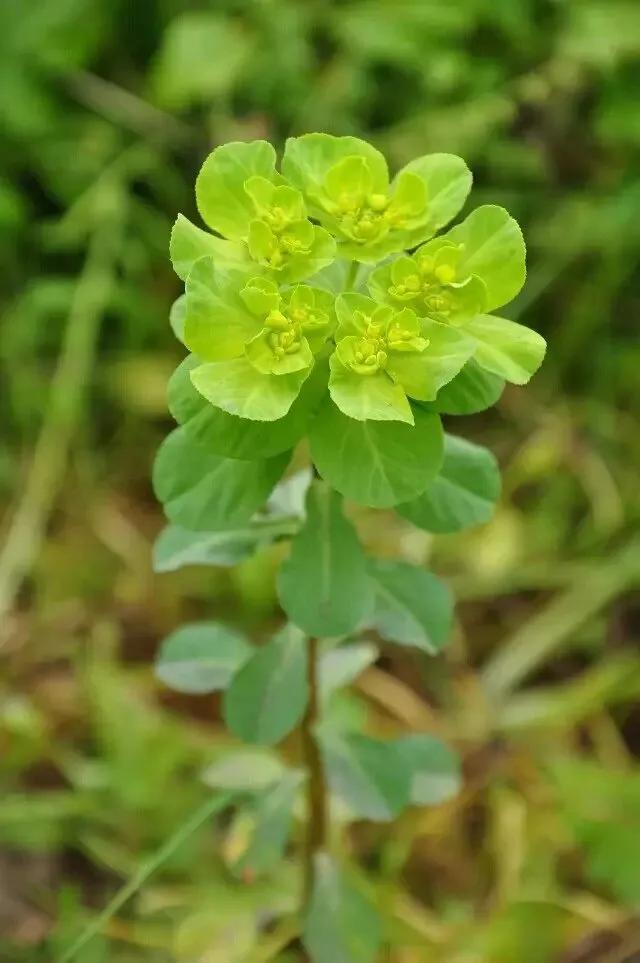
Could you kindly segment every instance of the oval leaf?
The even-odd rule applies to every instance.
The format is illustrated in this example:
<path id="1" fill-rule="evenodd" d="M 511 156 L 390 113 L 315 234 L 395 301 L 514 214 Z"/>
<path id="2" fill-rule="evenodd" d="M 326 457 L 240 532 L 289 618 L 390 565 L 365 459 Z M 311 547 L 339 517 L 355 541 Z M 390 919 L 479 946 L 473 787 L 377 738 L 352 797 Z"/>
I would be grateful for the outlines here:
<path id="1" fill-rule="evenodd" d="M 546 341 L 537 332 L 525 326 L 512 321 L 491 315 L 478 315 L 465 326 L 465 331 L 478 341 L 474 356 L 479 365 L 486 370 L 508 381 L 519 385 L 526 384 L 541 365 L 546 351 Z"/>
<path id="2" fill-rule="evenodd" d="M 310 635 L 331 637 L 345 634 L 357 628 L 369 610 L 371 595 L 366 569 L 366 560 L 354 529 L 342 514 L 341 499 L 328 485 L 317 482 L 310 487 L 306 501 L 307 516 L 303 526 L 293 540 L 289 559 L 282 565 L 278 583 L 279 596 L 283 608 L 292 621 Z"/>
<path id="3" fill-rule="evenodd" d="M 488 521 L 492 516 L 501 488 L 500 472 L 495 458 L 488 449 L 474 444 L 462 438 L 445 435 L 445 456 L 440 472 L 419 497 L 398 507 L 398 513 L 419 527 L 434 533 L 450 533 Z"/>
<path id="4" fill-rule="evenodd" d="M 397 643 L 416 647 L 430 654 L 436 654 L 446 642 L 451 631 L 453 616 L 453 597 L 447 586 L 430 573 L 416 566 L 392 560 L 370 560 L 369 568 L 375 588 L 374 626 L 383 637 Z"/>
<path id="5" fill-rule="evenodd" d="M 264 503 L 275 484 L 283 473 L 289 459 L 289 452 L 259 461 L 246 461 L 225 458 L 192 441 L 183 428 L 177 428 L 165 439 L 157 454 L 153 472 L 154 489 L 170 520 L 181 527 L 197 531 L 228 527 L 236 523 L 246 522 Z"/>
<path id="6" fill-rule="evenodd" d="M 171 688 L 182 693 L 202 694 L 224 689 L 234 674 L 250 655 L 251 648 L 241 633 L 222 624 L 213 622 L 203 622 L 184 625 L 168 636 L 163 642 L 156 660 L 155 670 L 158 678 Z"/>
<path id="7" fill-rule="evenodd" d="M 307 702 L 307 652 L 304 638 L 301 632 L 293 626 L 287 626 L 267 644 L 259 648 L 251 658 L 238 672 L 226 691 L 224 701 L 224 717 L 227 724 L 234 733 L 246 742 L 268 744 L 277 743 L 295 727 L 303 716 Z"/>
<path id="8" fill-rule="evenodd" d="M 458 415 L 467 415 L 486 410 L 498 401 L 504 389 L 504 380 L 485 370 L 472 358 L 465 365 L 459 373 L 446 385 L 439 392 L 433 406 L 435 410 L 443 414 Z"/>
<path id="9" fill-rule="evenodd" d="M 173 525 L 167 526 L 158 536 L 153 549 L 153 570 L 160 573 L 171 572 L 190 565 L 233 566 L 262 548 L 281 538 L 293 536 L 298 528 L 298 522 L 290 517 L 269 517 L 250 520 L 244 525 L 224 530 L 208 532 L 195 532 Z"/>
<path id="10" fill-rule="evenodd" d="M 414 409 L 415 426 L 391 422 L 357 421 L 345 416 L 329 401 L 325 401 L 310 428 L 311 455 L 320 475 L 344 496 L 362 504 L 373 507 L 390 507 L 414 497 L 424 490 L 440 467 L 443 455 L 443 440 L 441 424 L 438 416 L 419 408 Z"/>
<path id="11" fill-rule="evenodd" d="M 339 734 L 332 731 L 324 731 L 319 736 L 325 760 L 330 788 L 348 807 L 354 817 L 383 822 L 393 820 L 409 804 L 410 788 L 410 770 L 394 742 L 380 740 L 356 733 Z"/>
<path id="12" fill-rule="evenodd" d="M 377 957 L 382 939 L 382 927 L 380 918 L 375 908 L 346 878 L 327 854 L 321 853 L 315 857 L 314 872 L 314 886 L 304 926 L 302 941 L 313 963 L 372 963 Z"/>
<path id="13" fill-rule="evenodd" d="M 262 875 L 277 865 L 283 856 L 291 828 L 294 805 L 299 788 L 304 778 L 302 772 L 290 771 L 283 776 L 282 780 L 259 796 L 254 816 L 255 820 L 250 838 L 243 854 L 235 865 L 235 870 L 240 873 L 249 872 Z"/>

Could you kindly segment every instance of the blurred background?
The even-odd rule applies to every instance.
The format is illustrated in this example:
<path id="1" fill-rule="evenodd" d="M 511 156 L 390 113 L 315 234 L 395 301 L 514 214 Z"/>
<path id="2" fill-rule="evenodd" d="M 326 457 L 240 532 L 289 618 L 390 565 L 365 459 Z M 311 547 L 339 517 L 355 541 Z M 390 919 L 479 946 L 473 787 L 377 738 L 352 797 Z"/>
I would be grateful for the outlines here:
<path id="1" fill-rule="evenodd" d="M 173 696 L 153 678 L 152 659 L 162 636 L 188 618 L 221 618 L 261 639 L 279 623 L 273 582 L 281 551 L 274 547 L 235 567 L 152 575 L 149 549 L 163 522 L 148 481 L 155 449 L 170 427 L 165 400 L 166 379 L 182 355 L 166 320 L 180 287 L 166 256 L 170 226 L 178 210 L 196 221 L 194 177 L 210 148 L 229 139 L 272 139 L 312 130 L 366 136 L 385 152 L 393 169 L 422 152 L 449 151 L 463 155 L 475 173 L 474 206 L 489 200 L 507 206 L 523 225 L 529 248 L 529 281 L 506 314 L 540 330 L 549 341 L 548 361 L 528 389 L 508 388 L 495 410 L 455 422 L 455 429 L 495 450 L 504 473 L 504 495 L 493 522 L 466 535 L 430 537 L 387 515 L 361 513 L 357 525 L 371 550 L 428 564 L 449 580 L 460 601 L 455 637 L 442 661 L 389 649 L 362 676 L 341 709 L 380 734 L 425 728 L 447 736 L 464 755 L 465 788 L 452 804 L 408 813 L 396 827 L 355 826 L 345 844 L 383 889 L 397 948 L 384 958 L 392 963 L 629 963 L 640 960 L 640 669 L 639 396 L 640 344 L 640 5 L 634 0 L 5 0 L 0 6 L 0 255 L 2 266 L 0 502 L 4 511 L 0 557 L 0 961 L 52 961 L 210 793 L 201 772 L 231 749 L 214 698 Z M 78 957 L 85 963 L 296 961 L 286 937 L 263 939 L 254 920 L 291 906 L 296 883 L 289 863 L 265 879 L 234 872 L 246 830 L 243 812 L 197 831 L 146 881 Z"/>

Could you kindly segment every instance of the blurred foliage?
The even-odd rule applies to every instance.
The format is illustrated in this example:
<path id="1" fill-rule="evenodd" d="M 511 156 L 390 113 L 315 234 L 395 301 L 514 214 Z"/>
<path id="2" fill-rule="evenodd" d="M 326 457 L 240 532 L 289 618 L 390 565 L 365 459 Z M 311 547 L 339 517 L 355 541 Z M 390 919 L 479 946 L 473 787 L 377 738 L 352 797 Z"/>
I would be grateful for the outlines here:
<path id="1" fill-rule="evenodd" d="M 334 711 L 368 717 L 372 731 L 434 730 L 453 738 L 466 757 L 466 788 L 453 804 L 411 812 L 393 830 L 358 826 L 349 835 L 350 851 L 370 867 L 387 911 L 392 963 L 624 963 L 640 954 L 640 856 L 638 586 L 640 579 L 638 402 L 640 262 L 640 6 L 633 0 L 147 0 L 6 0 L 0 7 L 0 256 L 2 264 L 0 495 L 10 518 L 21 499 L 33 442 L 51 417 L 47 394 L 63 346 L 93 312 L 101 329 L 63 372 L 59 393 L 81 406 L 62 476 L 51 473 L 52 512 L 32 571 L 2 632 L 4 668 L 0 689 L 0 958 L 11 962 L 55 960 L 109 899 L 209 795 L 201 773 L 228 752 L 215 700 L 171 697 L 151 677 L 150 662 L 161 635 L 190 617 L 222 617 L 264 639 L 277 622 L 273 586 L 277 547 L 233 568 L 151 576 L 148 547 L 161 522 L 147 483 L 152 454 L 165 430 L 165 379 L 180 355 L 165 318 L 178 289 L 166 253 L 170 224 L 178 209 L 196 220 L 191 184 L 207 150 L 224 140 L 284 136 L 314 129 L 365 135 L 398 164 L 433 149 L 461 153 L 476 173 L 476 202 L 503 202 L 522 221 L 530 250 L 528 283 L 511 313 L 546 335 L 551 353 L 526 396 L 509 389 L 494 412 L 474 421 L 478 438 L 495 449 L 505 473 L 505 495 L 494 521 L 469 535 L 430 538 L 391 518 L 385 527 L 365 511 L 356 519 L 364 539 L 378 552 L 434 562 L 463 600 L 448 669 L 390 650 L 361 676 L 354 697 Z M 145 882 L 81 952 L 83 962 L 299 960 L 288 917 L 297 882 L 293 864 L 258 879 L 234 873 L 251 833 L 252 805 L 198 828 Z"/>

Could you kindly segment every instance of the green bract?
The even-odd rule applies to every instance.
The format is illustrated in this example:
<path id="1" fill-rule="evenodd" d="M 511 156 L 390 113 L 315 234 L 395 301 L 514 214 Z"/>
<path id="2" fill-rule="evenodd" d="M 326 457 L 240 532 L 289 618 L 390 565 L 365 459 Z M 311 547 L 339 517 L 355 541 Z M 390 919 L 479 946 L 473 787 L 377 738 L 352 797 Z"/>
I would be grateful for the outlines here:
<path id="1" fill-rule="evenodd" d="M 287 764 L 265 750 L 228 757 L 207 771 L 207 783 L 236 792 L 235 803 L 252 827 L 235 869 L 259 874 L 277 870 L 300 812 L 299 792 L 308 792 L 309 807 L 303 912 L 297 929 L 312 963 L 375 963 L 387 927 L 328 851 L 327 818 L 335 811 L 347 820 L 393 821 L 407 806 L 440 804 L 456 791 L 461 767 L 450 749 L 428 733 L 404 733 L 384 740 L 359 731 L 355 715 L 337 710 L 340 689 L 373 663 L 383 646 L 409 646 L 420 659 L 440 653 L 454 626 L 453 598 L 445 584 L 419 564 L 370 556 L 361 542 L 354 502 L 369 509 L 395 509 L 405 523 L 435 534 L 452 533 L 489 520 L 500 493 L 499 467 L 489 450 L 443 430 L 442 416 L 470 415 L 497 402 L 507 381 L 524 385 L 542 362 L 546 344 L 537 332 L 492 313 L 515 298 L 525 281 L 525 247 L 518 225 L 503 208 L 482 205 L 442 235 L 436 234 L 459 214 L 472 183 L 464 161 L 444 153 L 414 159 L 392 178 L 382 153 L 358 138 L 310 134 L 287 141 L 280 175 L 273 148 L 263 141 L 220 146 L 207 157 L 196 183 L 197 206 L 208 231 L 179 216 L 171 237 L 171 259 L 186 288 L 171 307 L 171 329 L 190 351 L 169 380 L 169 408 L 178 425 L 158 451 L 153 482 L 170 523 L 155 543 L 155 569 L 166 572 L 193 565 L 230 565 L 284 541 L 277 584 L 278 601 L 289 622 L 270 639 L 257 644 L 218 622 L 202 620 L 172 633 L 159 651 L 158 676 L 181 693 L 222 692 L 223 715 L 231 732 L 244 741 L 269 745 L 288 739 Z M 376 646 L 352 641 L 375 630 Z"/>

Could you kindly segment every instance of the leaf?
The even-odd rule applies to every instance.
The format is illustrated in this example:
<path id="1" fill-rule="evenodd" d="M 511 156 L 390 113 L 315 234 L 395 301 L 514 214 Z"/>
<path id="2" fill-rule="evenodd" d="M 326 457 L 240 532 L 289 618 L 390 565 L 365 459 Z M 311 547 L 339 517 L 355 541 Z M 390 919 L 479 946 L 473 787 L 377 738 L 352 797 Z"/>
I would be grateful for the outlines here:
<path id="1" fill-rule="evenodd" d="M 465 325 L 465 329 L 477 342 L 474 358 L 482 368 L 508 381 L 519 385 L 526 384 L 541 365 L 546 351 L 546 342 L 536 331 L 512 321 L 494 316 L 482 314 L 477 316 Z"/>
<path id="2" fill-rule="evenodd" d="M 307 651 L 303 634 L 294 626 L 288 626 L 273 637 L 271 641 L 258 649 L 248 662 L 237 672 L 225 694 L 223 708 L 225 721 L 234 734 L 247 742 L 267 744 L 276 744 L 295 727 L 303 716 L 308 699 L 307 678 Z"/>
<path id="3" fill-rule="evenodd" d="M 232 415 L 262 423 L 282 419 L 289 411 L 311 369 L 307 368 L 290 374 L 276 375 L 259 373 L 246 358 L 238 358 L 234 360 L 214 362 L 200 365 L 191 372 L 191 379 L 198 391 L 212 404 Z"/>
<path id="4" fill-rule="evenodd" d="M 312 459 L 320 475 L 345 497 L 368 506 L 381 508 L 390 507 L 414 497 L 423 491 L 439 469 L 443 459 L 443 435 L 439 417 L 420 408 L 414 408 L 415 426 L 392 422 L 357 421 L 344 416 L 335 405 L 326 399 L 310 427 L 310 439 Z"/>
<path id="5" fill-rule="evenodd" d="M 381 422 L 398 421 L 413 425 L 414 421 L 412 410 L 404 390 L 399 384 L 395 384 L 389 375 L 383 370 L 364 375 L 352 370 L 344 364 L 339 355 L 340 350 L 355 351 L 354 336 L 342 340 L 330 360 L 331 374 L 329 382 L 329 390 L 332 400 L 342 413 L 353 419 L 363 422 L 368 420 Z"/>
<path id="6" fill-rule="evenodd" d="M 283 563 L 279 574 L 278 589 L 281 604 L 290 619 L 309 635 L 330 637 L 346 634 L 359 626 L 369 609 L 371 595 L 366 570 L 366 560 L 354 530 L 342 513 L 341 498 L 327 485 L 317 482 L 310 487 L 306 501 L 307 516 L 303 526 L 292 541 L 290 557 Z"/>
<path id="7" fill-rule="evenodd" d="M 438 805 L 454 797 L 459 791 L 461 782 L 460 761 L 458 756 L 444 743 L 433 735 L 422 733 L 412 733 L 396 740 L 395 745 L 403 756 L 411 771 L 411 787 L 410 796 L 412 804 L 419 806 Z"/>
<path id="8" fill-rule="evenodd" d="M 163 641 L 156 660 L 156 676 L 171 688 L 182 693 L 203 694 L 224 689 L 235 672 L 249 657 L 251 648 L 241 633 L 224 625 L 214 622 L 201 622 L 184 625 L 172 633 Z"/>
<path id="9" fill-rule="evenodd" d="M 408 804 L 410 795 L 410 770 L 394 741 L 383 741 L 358 733 L 341 734 L 326 729 L 318 734 L 325 761 L 330 788 L 348 807 L 354 817 L 383 822 L 394 820 Z"/>
<path id="10" fill-rule="evenodd" d="M 369 568 L 375 587 L 375 599 L 373 625 L 382 636 L 397 643 L 416 647 L 432 655 L 437 653 L 447 641 L 451 630 L 453 617 L 453 599 L 450 590 L 436 577 L 423 569 L 404 562 L 378 559 L 369 559 Z"/>
<path id="11" fill-rule="evenodd" d="M 301 940 L 314 963 L 374 963 L 382 941 L 382 927 L 380 918 L 375 908 L 346 878 L 327 853 L 316 854 L 314 865 L 314 886 Z"/>
<path id="12" fill-rule="evenodd" d="M 359 157 L 364 158 L 373 179 L 371 186 L 372 191 L 386 191 L 388 184 L 388 172 L 386 162 L 382 154 L 365 141 L 352 136 L 338 137 L 324 133 L 309 133 L 296 138 L 289 138 L 286 142 L 282 162 L 282 172 L 298 189 L 308 194 L 318 194 L 330 169 L 346 158 Z"/>
<path id="13" fill-rule="evenodd" d="M 215 258 L 216 263 L 238 268 L 244 263 L 249 263 L 241 248 L 236 244 L 222 239 L 197 227 L 181 214 L 179 214 L 171 232 L 170 247 L 170 256 L 175 271 L 179 278 L 186 280 L 196 260 L 206 256 Z"/>
<path id="14" fill-rule="evenodd" d="M 154 490 L 170 521 L 181 527 L 198 531 L 218 529 L 244 523 L 263 506 L 274 485 L 282 475 L 289 459 L 288 452 L 259 462 L 224 458 L 193 442 L 186 434 L 184 428 L 177 428 L 165 439 L 157 454 L 153 471 Z"/>
<path id="15" fill-rule="evenodd" d="M 261 139 L 251 142 L 231 142 L 216 148 L 205 160 L 196 180 L 196 197 L 198 209 L 205 223 L 211 228 L 226 237 L 236 240 L 246 239 L 249 232 L 249 222 L 255 218 L 254 204 L 243 186 L 249 178 L 257 175 L 273 181 L 275 175 L 275 151 L 271 144 Z"/>
<path id="16" fill-rule="evenodd" d="M 172 572 L 186 566 L 232 566 L 280 538 L 293 536 L 298 528 L 297 522 L 289 516 L 253 518 L 244 525 L 216 531 L 193 532 L 175 525 L 169 525 L 160 534 L 155 543 L 153 553 L 153 570 L 159 573 Z"/>
<path id="17" fill-rule="evenodd" d="M 371 643 L 348 643 L 323 653 L 319 661 L 319 684 L 322 697 L 325 701 L 337 690 L 347 685 L 355 679 L 369 666 L 374 663 L 378 656 L 378 649 Z"/>
<path id="18" fill-rule="evenodd" d="M 462 207 L 471 189 L 472 175 L 463 159 L 453 154 L 438 153 L 419 157 L 408 163 L 397 176 L 406 171 L 417 175 L 424 181 L 427 191 L 426 223 L 408 231 L 408 239 L 407 248 L 413 247 L 430 237 L 454 218 Z"/>
<path id="19" fill-rule="evenodd" d="M 440 390 L 433 407 L 437 411 L 444 414 L 459 415 L 465 415 L 477 413 L 490 407 L 498 401 L 504 389 L 504 381 L 496 376 L 482 369 L 474 359 L 470 359 L 456 376 Z"/>
<path id="20" fill-rule="evenodd" d="M 179 365 L 170 378 L 168 390 L 169 409 L 177 421 L 185 426 L 186 434 L 195 441 L 226 457 L 249 460 L 269 457 L 294 447 L 296 443 L 305 433 L 310 419 L 317 409 L 326 390 L 326 370 L 322 364 L 317 364 L 303 385 L 298 396 L 285 416 L 272 422 L 256 421 L 232 415 L 213 405 L 197 391 L 191 380 L 190 372 L 200 364 L 198 357 L 190 355 Z"/>
<path id="21" fill-rule="evenodd" d="M 522 288 L 526 275 L 526 252 L 522 233 L 516 221 L 503 208 L 492 205 L 485 205 L 474 210 L 463 222 L 452 229 L 444 237 L 448 240 L 464 245 L 458 265 L 461 275 L 477 274 L 485 284 L 488 298 L 486 310 L 490 311 L 511 301 Z"/>
<path id="22" fill-rule="evenodd" d="M 243 749 L 225 755 L 210 765 L 203 774 L 204 783 L 213 788 L 240 791 L 261 792 L 281 780 L 287 771 L 279 757 L 272 751 L 265 749 Z"/>
<path id="23" fill-rule="evenodd" d="M 247 272 L 221 266 L 213 257 L 204 257 L 197 260 L 188 276 L 186 284 L 186 306 L 184 324 L 185 344 L 204 361 L 213 362 L 243 357 L 245 345 L 262 330 L 262 322 L 258 316 L 251 313 L 240 294 L 247 283 Z"/>
<path id="24" fill-rule="evenodd" d="M 181 343 L 184 343 L 184 322 L 186 311 L 186 295 L 182 294 L 173 303 L 170 310 L 169 321 L 174 334 Z"/>
<path id="25" fill-rule="evenodd" d="M 291 829 L 294 805 L 299 788 L 304 778 L 301 772 L 291 771 L 286 773 L 280 781 L 271 787 L 259 797 L 255 813 L 255 823 L 247 847 L 235 867 L 236 871 L 242 873 L 248 870 L 256 874 L 263 874 L 277 866 L 283 855 Z"/>
<path id="26" fill-rule="evenodd" d="M 492 453 L 487 449 L 460 438 L 446 434 L 445 439 L 445 449 L 444 460 L 439 473 L 416 499 L 398 506 L 397 512 L 419 527 L 434 533 L 449 533 L 486 522 L 491 518 L 501 489 L 501 480 L 498 465 Z"/>

